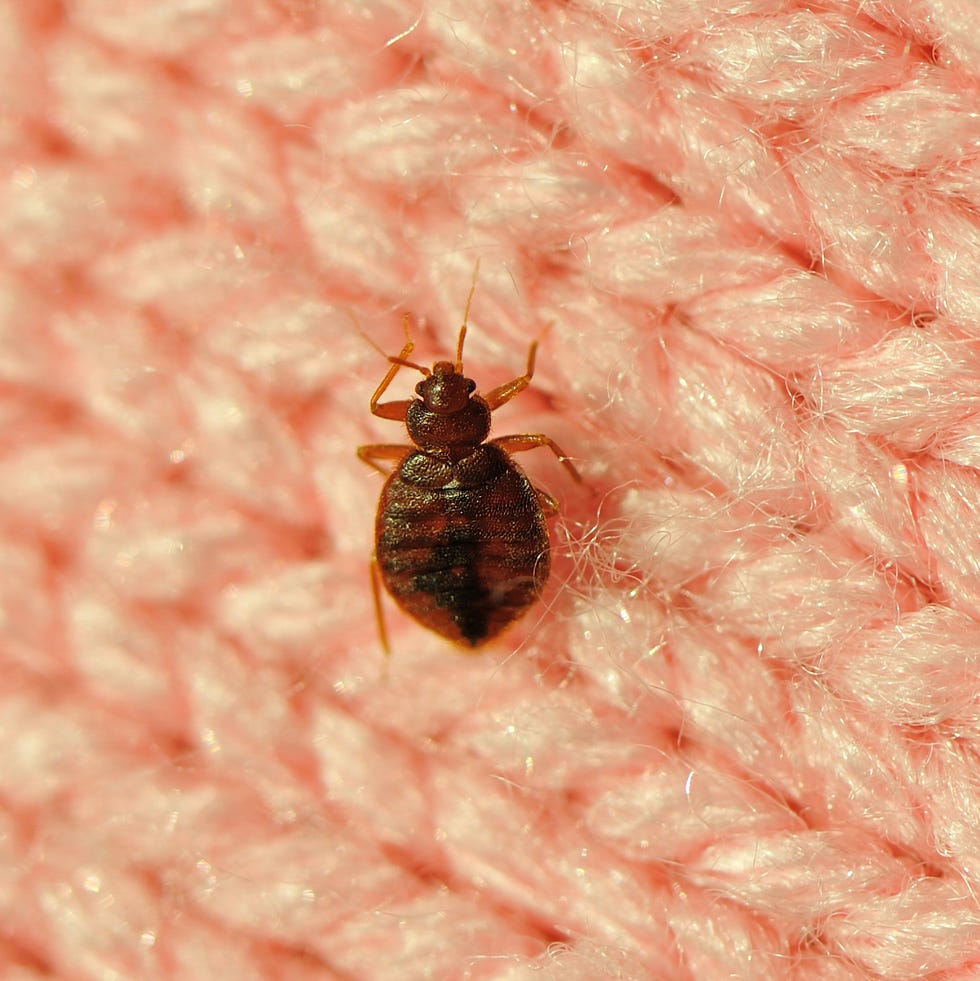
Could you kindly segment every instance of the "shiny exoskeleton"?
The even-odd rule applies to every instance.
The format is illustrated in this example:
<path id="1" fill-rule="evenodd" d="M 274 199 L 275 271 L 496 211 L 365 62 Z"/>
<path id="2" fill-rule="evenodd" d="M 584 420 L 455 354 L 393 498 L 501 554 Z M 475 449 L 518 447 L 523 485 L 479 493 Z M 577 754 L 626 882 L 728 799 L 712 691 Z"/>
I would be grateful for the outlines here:
<path id="1" fill-rule="evenodd" d="M 377 511 L 372 580 L 382 645 L 388 649 L 380 605 L 378 576 L 399 606 L 417 621 L 459 645 L 474 648 L 486 643 L 521 616 L 538 598 L 550 571 L 550 549 L 546 518 L 558 510 L 552 497 L 534 487 L 508 454 L 547 445 L 576 480 L 580 477 L 559 447 L 544 434 L 509 435 L 488 441 L 492 412 L 524 390 L 532 379 L 537 342 L 530 345 L 525 373 L 482 396 L 475 394 L 475 382 L 463 375 L 462 352 L 472 287 L 457 342 L 456 362 L 438 361 L 429 369 L 406 360 L 414 347 L 409 338 L 399 354 L 388 358 L 391 366 L 369 402 L 372 415 L 405 422 L 413 446 L 383 444 L 360 447 L 358 456 L 385 474 L 378 460 L 397 461 L 382 490 Z M 426 376 L 416 387 L 417 399 L 378 402 L 401 367 L 413 368 Z"/>

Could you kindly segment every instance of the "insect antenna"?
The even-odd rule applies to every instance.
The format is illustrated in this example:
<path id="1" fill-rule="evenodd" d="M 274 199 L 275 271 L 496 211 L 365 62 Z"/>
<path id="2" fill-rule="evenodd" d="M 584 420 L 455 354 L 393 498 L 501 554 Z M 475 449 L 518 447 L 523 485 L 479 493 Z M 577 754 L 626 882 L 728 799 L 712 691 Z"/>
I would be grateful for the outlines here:
<path id="1" fill-rule="evenodd" d="M 456 374 L 462 374 L 462 357 L 464 342 L 467 330 L 467 326 L 470 308 L 473 296 L 475 291 L 479 269 L 479 258 L 475 263 L 470 287 L 464 309 L 463 320 L 458 336 L 455 368 Z"/>
<path id="2" fill-rule="evenodd" d="M 391 364 L 414 369 L 420 371 L 423 375 L 427 377 L 431 375 L 431 370 L 424 366 L 408 360 L 404 357 L 400 355 L 396 356 L 390 355 L 386 358 Z"/>

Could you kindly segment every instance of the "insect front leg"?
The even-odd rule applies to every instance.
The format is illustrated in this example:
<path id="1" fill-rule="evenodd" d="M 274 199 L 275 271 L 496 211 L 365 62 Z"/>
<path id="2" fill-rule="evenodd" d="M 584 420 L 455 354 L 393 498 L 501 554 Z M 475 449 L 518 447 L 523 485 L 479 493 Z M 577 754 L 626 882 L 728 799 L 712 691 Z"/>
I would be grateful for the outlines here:
<path id="1" fill-rule="evenodd" d="M 570 460 L 557 444 L 549 437 L 543 434 L 520 434 L 496 438 L 489 442 L 509 453 L 521 452 L 543 446 L 548 447 L 577 483 L 581 481 L 581 477 Z"/>
<path id="2" fill-rule="evenodd" d="M 492 390 L 482 397 L 492 411 L 509 401 L 527 388 L 533 376 L 538 340 L 534 340 L 530 346 L 528 353 L 527 366 L 524 374 Z"/>
<path id="3" fill-rule="evenodd" d="M 379 460 L 394 461 L 400 460 L 413 449 L 407 445 L 393 444 L 371 444 L 358 447 L 357 455 L 360 459 L 387 477 L 391 471 L 379 465 Z"/>
<path id="4" fill-rule="evenodd" d="M 399 354 L 388 358 L 391 364 L 390 368 L 371 397 L 370 408 L 371 413 L 377 417 L 399 421 L 404 421 L 408 407 L 412 400 L 395 400 L 380 404 L 379 401 L 397 374 L 401 367 L 421 368 L 407 361 L 408 356 L 415 347 L 409 333 L 407 314 L 403 321 L 406 340 L 405 344 Z M 423 372 L 428 373 L 423 367 Z"/>

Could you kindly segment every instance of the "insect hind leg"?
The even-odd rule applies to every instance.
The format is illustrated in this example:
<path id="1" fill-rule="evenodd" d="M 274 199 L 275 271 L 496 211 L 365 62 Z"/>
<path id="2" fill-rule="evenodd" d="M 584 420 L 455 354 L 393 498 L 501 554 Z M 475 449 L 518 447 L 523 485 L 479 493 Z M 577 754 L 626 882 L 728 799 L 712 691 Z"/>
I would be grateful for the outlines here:
<path id="1" fill-rule="evenodd" d="M 382 648 L 386 657 L 390 657 L 390 648 L 384 616 L 381 593 L 381 581 L 376 554 L 372 554 L 370 564 L 370 575 L 374 608 L 379 639 Z"/>
<path id="2" fill-rule="evenodd" d="M 560 509 L 558 501 L 549 493 L 539 488 L 533 488 L 542 511 L 546 517 L 551 517 L 559 513 Z"/>

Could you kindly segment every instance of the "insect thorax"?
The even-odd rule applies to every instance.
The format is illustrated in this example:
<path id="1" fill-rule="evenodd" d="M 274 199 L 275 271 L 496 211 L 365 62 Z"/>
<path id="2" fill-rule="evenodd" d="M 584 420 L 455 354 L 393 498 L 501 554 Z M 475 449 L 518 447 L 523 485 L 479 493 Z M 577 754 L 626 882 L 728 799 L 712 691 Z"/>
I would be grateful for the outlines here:
<path id="1" fill-rule="evenodd" d="M 482 399 L 471 396 L 459 410 L 447 413 L 434 411 L 426 406 L 422 399 L 413 400 L 407 410 L 406 421 L 409 437 L 420 448 L 433 451 L 455 447 L 475 447 L 487 438 L 490 428 L 490 410 Z"/>

